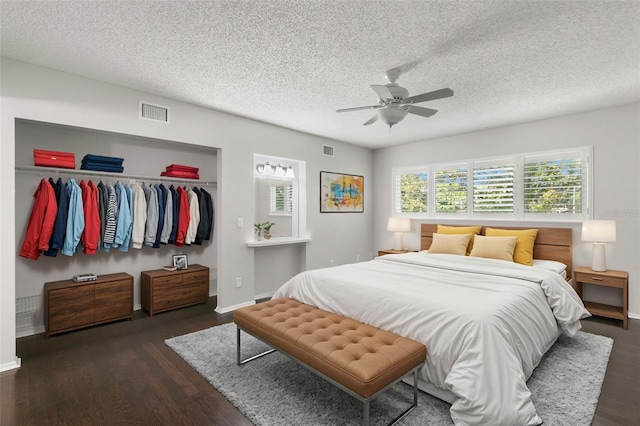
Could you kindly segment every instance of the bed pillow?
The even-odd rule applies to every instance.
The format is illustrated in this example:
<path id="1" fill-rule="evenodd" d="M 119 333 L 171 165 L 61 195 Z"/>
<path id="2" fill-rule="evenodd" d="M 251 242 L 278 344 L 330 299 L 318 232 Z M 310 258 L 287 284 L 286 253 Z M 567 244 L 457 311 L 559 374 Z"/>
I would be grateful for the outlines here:
<path id="1" fill-rule="evenodd" d="M 487 227 L 485 231 L 485 236 L 515 236 L 518 238 L 514 252 L 513 259 L 514 262 L 530 266 L 533 266 L 533 251 L 534 243 L 538 233 L 538 229 L 515 230 L 505 229 L 498 229 Z"/>
<path id="2" fill-rule="evenodd" d="M 438 224 L 436 232 L 442 234 L 471 234 L 470 242 L 467 248 L 466 255 L 469 255 L 473 247 L 474 239 L 475 235 L 481 234 L 482 226 L 468 226 L 464 227 L 454 226 L 447 226 Z"/>
<path id="3" fill-rule="evenodd" d="M 428 251 L 431 254 L 451 254 L 465 256 L 472 234 L 444 234 L 434 233 L 432 243 Z"/>
<path id="4" fill-rule="evenodd" d="M 561 274 L 566 271 L 567 265 L 561 262 L 551 260 L 539 259 L 533 259 L 533 267 L 552 271 Z"/>
<path id="5" fill-rule="evenodd" d="M 475 241 L 474 246 L 469 256 L 504 260 L 514 262 L 513 255 L 518 237 L 516 236 L 486 236 L 476 235 L 474 239 Z"/>

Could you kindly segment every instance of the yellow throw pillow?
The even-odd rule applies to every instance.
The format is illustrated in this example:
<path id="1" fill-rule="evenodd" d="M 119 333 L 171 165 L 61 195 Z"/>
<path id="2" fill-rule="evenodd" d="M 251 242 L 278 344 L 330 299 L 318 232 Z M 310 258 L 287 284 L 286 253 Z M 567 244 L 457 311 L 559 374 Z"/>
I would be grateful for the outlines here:
<path id="1" fill-rule="evenodd" d="M 474 246 L 470 254 L 473 257 L 479 257 L 513 261 L 513 255 L 518 237 L 516 236 L 507 236 L 501 237 L 476 235 Z"/>
<path id="2" fill-rule="evenodd" d="M 464 256 L 466 253 L 468 245 L 472 236 L 471 234 L 461 234 L 451 235 L 434 233 L 432 243 L 427 252 L 431 254 L 451 254 Z"/>
<path id="3" fill-rule="evenodd" d="M 464 227 L 456 226 L 450 226 L 442 225 L 438 224 L 436 232 L 442 234 L 471 234 L 471 238 L 468 246 L 466 254 L 469 255 L 473 247 L 475 235 L 480 235 L 482 228 L 482 226 L 468 226 Z"/>
<path id="4" fill-rule="evenodd" d="M 496 229 L 487 227 L 485 231 L 485 236 L 515 236 L 518 238 L 514 252 L 513 257 L 514 262 L 530 266 L 533 266 L 533 247 L 538 233 L 538 229 L 515 230 L 505 229 Z"/>

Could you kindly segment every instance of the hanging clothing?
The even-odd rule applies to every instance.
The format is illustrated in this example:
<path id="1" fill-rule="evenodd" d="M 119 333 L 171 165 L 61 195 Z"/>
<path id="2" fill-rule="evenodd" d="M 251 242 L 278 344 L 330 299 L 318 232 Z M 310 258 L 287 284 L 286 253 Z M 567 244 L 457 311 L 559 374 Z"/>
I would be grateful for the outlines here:
<path id="1" fill-rule="evenodd" d="M 104 248 L 104 238 L 106 227 L 107 219 L 106 215 L 108 206 L 108 191 L 105 185 L 101 182 L 97 185 L 98 193 L 98 209 L 100 218 L 100 222 L 101 226 L 100 229 L 100 233 L 99 248 Z"/>
<path id="2" fill-rule="evenodd" d="M 81 235 L 84 230 L 84 213 L 81 188 L 80 188 L 73 178 L 67 181 L 67 189 L 69 193 L 69 206 L 67 218 L 67 223 L 64 242 L 62 250 L 63 255 L 73 256 L 77 249 L 80 242 Z"/>
<path id="3" fill-rule="evenodd" d="M 123 243 L 117 249 L 122 252 L 128 252 L 129 247 L 131 246 L 131 241 L 133 228 L 134 212 L 133 197 L 131 189 L 130 184 L 125 184 L 124 188 L 129 208 L 129 214 L 130 222 L 125 234 Z"/>
<path id="4" fill-rule="evenodd" d="M 155 243 L 157 233 L 158 225 L 158 216 L 159 212 L 158 207 L 158 196 L 157 192 L 153 186 L 149 185 L 147 188 L 149 194 L 148 198 L 146 227 L 144 245 L 152 247 Z M 147 193 L 145 189 L 145 197 Z"/>
<path id="5" fill-rule="evenodd" d="M 190 219 L 189 204 L 187 192 L 184 188 L 178 186 L 177 190 L 179 199 L 179 210 L 178 227 L 176 235 L 175 246 L 184 246 Z"/>
<path id="6" fill-rule="evenodd" d="M 129 229 L 132 224 L 132 218 L 127 195 L 124 187 L 118 180 L 114 187 L 116 195 L 118 199 L 118 209 L 116 225 L 116 230 L 113 245 L 114 248 L 120 248 L 124 243 L 129 232 Z"/>
<path id="7" fill-rule="evenodd" d="M 209 220 L 207 209 L 205 203 L 205 196 L 199 188 L 195 187 L 193 189 L 198 198 L 199 212 L 200 218 L 193 244 L 197 245 L 201 245 L 205 235 L 207 224 Z"/>
<path id="8" fill-rule="evenodd" d="M 117 211 L 118 213 L 117 194 L 115 188 L 111 185 L 107 185 L 108 199 L 106 218 L 105 236 L 104 237 L 103 246 L 104 250 L 108 252 L 113 244 L 115 239 L 115 235 L 117 224 Z"/>
<path id="9" fill-rule="evenodd" d="M 200 216 L 198 196 L 193 189 L 189 189 L 187 193 L 189 206 L 189 216 L 190 218 L 186 236 L 185 239 L 185 245 L 191 245 L 195 240 L 200 220 Z"/>
<path id="10" fill-rule="evenodd" d="M 92 181 L 86 182 L 81 179 L 80 186 L 81 190 L 85 225 L 81 237 L 82 250 L 86 254 L 90 255 L 95 254 L 98 248 L 98 244 L 100 237 L 100 219 L 98 211 L 98 198 L 97 189 Z"/>
<path id="11" fill-rule="evenodd" d="M 42 251 L 49 249 L 49 244 L 57 215 L 57 206 L 55 192 L 53 187 L 46 179 L 42 179 L 34 194 L 34 202 L 27 227 L 25 238 L 19 254 L 19 256 L 34 260 L 38 259 Z"/>
<path id="12" fill-rule="evenodd" d="M 168 244 L 172 229 L 173 223 L 173 195 L 171 191 L 162 184 L 160 186 L 165 196 L 165 207 L 164 224 L 162 229 L 160 242 L 163 244 Z"/>
<path id="13" fill-rule="evenodd" d="M 172 195 L 173 209 L 172 224 L 171 231 L 168 242 L 170 244 L 175 244 L 177 233 L 179 220 L 180 204 L 180 198 L 176 189 L 172 184 L 169 189 Z"/>
<path id="14" fill-rule="evenodd" d="M 67 187 L 60 177 L 54 185 L 53 179 L 49 178 L 49 183 L 53 185 L 55 189 L 57 208 L 58 208 L 53 230 L 49 244 L 49 249 L 43 252 L 44 256 L 56 257 L 64 242 L 67 220 L 69 199 Z"/>
<path id="15" fill-rule="evenodd" d="M 206 226 L 203 238 L 205 240 L 211 240 L 213 231 L 215 219 L 214 214 L 215 213 L 211 194 L 204 189 L 200 188 L 201 191 L 205 197 L 205 205 L 207 213 L 209 219 Z"/>
<path id="16" fill-rule="evenodd" d="M 131 239 L 131 244 L 134 249 L 141 249 L 144 242 L 147 213 L 147 203 L 144 190 L 141 185 L 132 182 L 131 189 L 133 201 L 133 223 Z"/>
<path id="17" fill-rule="evenodd" d="M 153 246 L 155 248 L 159 248 L 160 246 L 162 230 L 164 226 L 165 204 L 164 195 L 162 190 L 158 184 L 154 185 L 154 186 L 158 199 L 158 221 L 155 239 Z"/>

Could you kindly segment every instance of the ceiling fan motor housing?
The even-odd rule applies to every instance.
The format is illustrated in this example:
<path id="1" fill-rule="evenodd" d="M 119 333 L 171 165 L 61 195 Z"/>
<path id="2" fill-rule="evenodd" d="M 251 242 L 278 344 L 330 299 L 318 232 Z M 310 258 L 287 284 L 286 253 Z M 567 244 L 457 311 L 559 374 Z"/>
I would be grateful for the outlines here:
<path id="1" fill-rule="evenodd" d="M 393 99 L 403 99 L 408 97 L 409 95 L 408 90 L 403 87 L 399 86 L 395 84 L 388 84 L 386 85 L 393 97 Z"/>

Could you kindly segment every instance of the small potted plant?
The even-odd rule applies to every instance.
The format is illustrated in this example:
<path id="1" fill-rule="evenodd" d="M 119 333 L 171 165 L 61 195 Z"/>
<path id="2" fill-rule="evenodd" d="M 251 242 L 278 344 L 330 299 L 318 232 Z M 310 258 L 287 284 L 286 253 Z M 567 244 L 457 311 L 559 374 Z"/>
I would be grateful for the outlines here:
<path id="1" fill-rule="evenodd" d="M 261 223 L 254 223 L 254 226 L 256 234 L 256 239 L 259 241 L 263 240 L 263 224 Z"/>
<path id="2" fill-rule="evenodd" d="M 262 224 L 261 224 L 264 235 L 264 238 L 268 240 L 269 239 L 271 238 L 270 230 L 273 225 L 275 225 L 275 223 L 268 221 Z"/>

